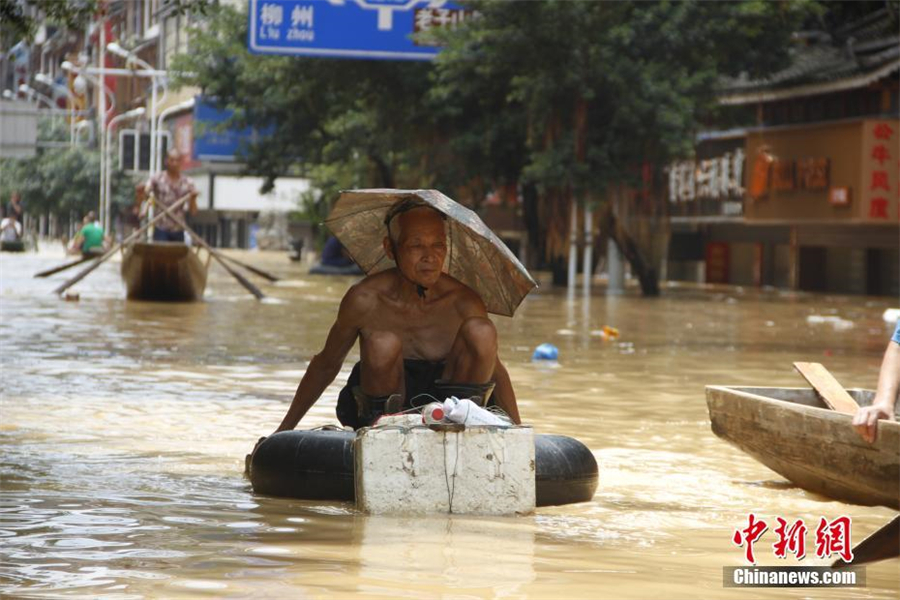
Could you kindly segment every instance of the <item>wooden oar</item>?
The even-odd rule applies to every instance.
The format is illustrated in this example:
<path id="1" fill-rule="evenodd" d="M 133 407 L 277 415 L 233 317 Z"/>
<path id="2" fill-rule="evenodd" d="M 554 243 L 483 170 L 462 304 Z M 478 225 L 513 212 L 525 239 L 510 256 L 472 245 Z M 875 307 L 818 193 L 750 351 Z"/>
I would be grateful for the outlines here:
<path id="1" fill-rule="evenodd" d="M 824 366 L 818 363 L 794 362 L 793 365 L 808 382 L 820 395 L 828 406 L 837 412 L 853 415 L 859 410 L 858 404 Z"/>
<path id="2" fill-rule="evenodd" d="M 192 241 L 196 241 L 199 245 L 208 251 L 212 257 L 216 259 L 223 268 L 230 274 L 244 287 L 259 300 L 263 299 L 265 296 L 260 290 L 242 275 L 230 267 L 224 259 L 222 254 L 214 249 L 200 236 L 191 228 L 186 224 L 185 220 L 177 216 L 172 216 L 177 224 L 184 228 L 184 230 L 190 233 Z"/>
<path id="3" fill-rule="evenodd" d="M 192 194 L 187 194 L 168 207 L 165 207 L 162 212 L 151 219 L 144 225 L 135 231 L 120 243 L 105 253 L 93 263 L 77 275 L 65 282 L 54 290 L 53 293 L 58 295 L 63 293 L 67 289 L 84 278 L 114 254 L 122 247 L 136 239 L 150 227 L 167 215 L 173 217 L 172 211 L 179 207 L 189 200 Z"/>
<path id="4" fill-rule="evenodd" d="M 251 272 L 272 282 L 280 281 L 280 278 L 269 273 L 261 269 L 245 263 L 222 253 L 222 257 L 231 262 L 246 269 Z M 194 236 L 193 230 L 190 235 Z"/>
<path id="5" fill-rule="evenodd" d="M 855 566 L 900 556 L 900 514 L 865 539 L 853 548 L 853 561 L 848 564 L 839 559 L 832 564 L 832 568 Z"/>
<path id="6" fill-rule="evenodd" d="M 280 281 L 280 278 L 270 273 L 226 255 L 222 254 L 221 257 L 246 269 L 251 272 L 272 282 Z M 194 231 L 186 225 L 186 221 L 180 223 L 193 237 L 198 237 Z M 158 205 L 158 203 L 152 194 L 149 199 L 152 203 Z"/>
<path id="7" fill-rule="evenodd" d="M 92 256 L 88 255 L 59 266 L 36 273 L 33 277 L 38 278 L 43 278 L 55 274 L 93 259 L 98 258 L 98 256 Z"/>

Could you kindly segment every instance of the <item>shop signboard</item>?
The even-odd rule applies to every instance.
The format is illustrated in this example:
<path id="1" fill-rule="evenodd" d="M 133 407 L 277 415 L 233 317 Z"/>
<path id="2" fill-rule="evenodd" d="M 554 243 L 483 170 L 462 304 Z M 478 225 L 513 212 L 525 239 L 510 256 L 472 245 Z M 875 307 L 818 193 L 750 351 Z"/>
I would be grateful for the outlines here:
<path id="1" fill-rule="evenodd" d="M 900 161 L 900 128 L 897 120 L 877 120 L 864 123 L 863 140 L 863 169 L 860 194 L 862 202 L 863 218 L 875 222 L 897 222 L 900 217 L 898 209 L 898 198 L 900 198 L 900 182 L 898 178 L 898 161 Z"/>
<path id="2" fill-rule="evenodd" d="M 893 119 L 861 119 L 852 121 L 815 124 L 805 127 L 772 128 L 748 133 L 746 154 L 753 157 L 745 216 L 748 221 L 767 220 L 851 221 L 873 223 L 897 223 L 900 218 L 900 174 L 897 167 L 900 154 L 900 121 Z"/>
<path id="3" fill-rule="evenodd" d="M 701 141 L 697 146 L 695 159 L 672 162 L 667 168 L 670 214 L 674 216 L 740 216 L 742 212 L 745 162 L 744 137 L 724 140 Z"/>
<path id="4" fill-rule="evenodd" d="M 254 143 L 267 134 L 265 130 L 258 130 L 248 127 L 242 129 L 230 128 L 223 125 L 231 119 L 233 110 L 220 108 L 208 99 L 197 95 L 194 102 L 193 123 L 194 127 L 193 136 L 193 151 L 192 156 L 194 160 L 205 161 L 235 162 L 242 146 Z"/>

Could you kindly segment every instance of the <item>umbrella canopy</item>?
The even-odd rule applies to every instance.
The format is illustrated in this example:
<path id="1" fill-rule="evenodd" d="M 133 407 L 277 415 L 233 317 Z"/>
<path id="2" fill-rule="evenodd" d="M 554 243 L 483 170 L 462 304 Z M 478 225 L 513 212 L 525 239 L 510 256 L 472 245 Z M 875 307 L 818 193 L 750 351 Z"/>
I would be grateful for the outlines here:
<path id="1" fill-rule="evenodd" d="M 491 313 L 507 316 L 512 316 L 523 299 L 537 284 L 508 248 L 481 220 L 477 214 L 435 190 L 362 189 L 343 191 L 325 223 L 346 249 L 355 262 L 369 275 L 397 266 L 394 261 L 388 258 L 383 250 L 382 241 L 387 234 L 385 219 L 392 207 L 402 202 L 411 202 L 436 209 L 447 217 L 448 251 L 442 270 L 478 293 Z"/>

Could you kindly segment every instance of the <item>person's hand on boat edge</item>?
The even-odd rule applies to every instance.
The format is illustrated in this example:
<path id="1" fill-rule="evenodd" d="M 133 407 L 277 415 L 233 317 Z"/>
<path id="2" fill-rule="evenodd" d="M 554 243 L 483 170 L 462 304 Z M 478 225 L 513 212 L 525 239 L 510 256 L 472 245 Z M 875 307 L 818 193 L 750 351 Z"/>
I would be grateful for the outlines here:
<path id="1" fill-rule="evenodd" d="M 877 436 L 877 424 L 879 419 L 892 421 L 896 421 L 895 410 L 896 403 L 900 392 L 900 320 L 895 327 L 895 331 L 886 349 L 880 369 L 877 389 L 871 405 L 859 409 L 853 419 L 852 424 L 855 430 L 869 443 L 874 443 Z"/>
<path id="2" fill-rule="evenodd" d="M 874 443 L 877 436 L 877 428 L 878 420 L 884 420 L 895 421 L 893 411 L 887 407 L 873 404 L 872 406 L 862 407 L 855 415 L 852 422 L 854 428 L 868 443 Z"/>

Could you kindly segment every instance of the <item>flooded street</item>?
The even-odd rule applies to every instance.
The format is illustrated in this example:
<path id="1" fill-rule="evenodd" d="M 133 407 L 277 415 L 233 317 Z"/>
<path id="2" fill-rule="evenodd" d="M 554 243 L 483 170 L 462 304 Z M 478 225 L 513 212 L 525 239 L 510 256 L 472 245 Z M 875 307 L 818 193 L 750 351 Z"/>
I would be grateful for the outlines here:
<path id="1" fill-rule="evenodd" d="M 0 409 L 0 594 L 5 597 L 166 598 L 310 597 L 419 598 L 697 598 L 897 598 L 900 592 L 900 560 L 867 566 L 867 588 L 742 590 L 722 587 L 722 567 L 743 565 L 743 552 L 730 539 L 752 511 L 768 520 L 852 516 L 855 543 L 891 519 L 893 510 L 849 505 L 806 494 L 711 433 L 704 395 L 705 384 L 805 386 L 792 361 L 823 362 L 844 386 L 873 388 L 891 329 L 881 317 L 897 300 L 733 288 L 667 287 L 662 298 L 580 296 L 570 303 L 563 292 L 543 285 L 525 300 L 514 319 L 497 317 L 501 352 L 515 386 L 523 419 L 541 432 L 574 436 L 591 448 L 600 464 L 600 484 L 592 503 L 540 509 L 528 517 L 366 517 L 347 504 L 256 497 L 242 474 L 245 453 L 278 425 L 309 360 L 320 349 L 344 291 L 355 279 L 311 276 L 282 254 L 242 253 L 239 258 L 286 278 L 277 284 L 260 286 L 270 299 L 259 304 L 216 265 L 211 268 L 205 303 L 189 304 L 126 302 L 117 262 L 108 263 L 75 287 L 82 300 L 66 303 L 49 292 L 79 269 L 36 280 L 31 274 L 62 262 L 62 254 L 0 255 L 2 395 Z M 358 356 L 354 349 L 336 381 L 300 425 L 304 429 L 333 422 L 336 396 Z M 531 363 L 532 349 L 546 341 L 560 347 L 559 365 Z M 771 531 L 755 548 L 761 565 L 798 564 L 773 557 Z M 598 334 L 605 324 L 620 329 L 619 340 L 608 341 Z M 803 565 L 821 565 L 811 550 Z"/>

